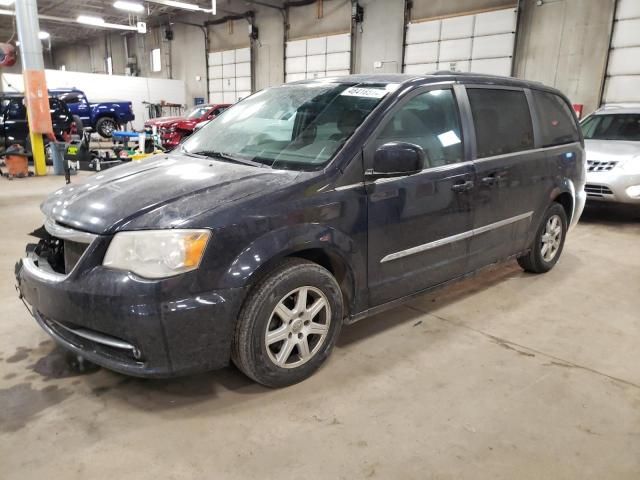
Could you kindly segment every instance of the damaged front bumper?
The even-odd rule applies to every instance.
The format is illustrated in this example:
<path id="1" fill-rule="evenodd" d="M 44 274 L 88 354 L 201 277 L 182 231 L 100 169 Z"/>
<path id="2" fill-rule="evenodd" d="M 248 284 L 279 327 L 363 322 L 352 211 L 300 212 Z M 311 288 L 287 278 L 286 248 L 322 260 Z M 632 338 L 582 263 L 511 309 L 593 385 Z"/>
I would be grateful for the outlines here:
<path id="1" fill-rule="evenodd" d="M 113 270 L 100 266 L 108 242 L 107 238 L 97 237 L 69 274 L 58 273 L 51 269 L 46 260 L 38 257 L 33 248 L 17 263 L 15 272 L 19 294 L 40 326 L 63 347 L 109 369 L 125 374 L 144 377 L 163 377 L 176 376 L 223 367 L 229 363 L 232 337 L 236 318 L 245 293 L 244 289 L 228 289 L 194 294 L 199 283 L 197 272 L 160 280 L 142 279 L 128 272 Z"/>

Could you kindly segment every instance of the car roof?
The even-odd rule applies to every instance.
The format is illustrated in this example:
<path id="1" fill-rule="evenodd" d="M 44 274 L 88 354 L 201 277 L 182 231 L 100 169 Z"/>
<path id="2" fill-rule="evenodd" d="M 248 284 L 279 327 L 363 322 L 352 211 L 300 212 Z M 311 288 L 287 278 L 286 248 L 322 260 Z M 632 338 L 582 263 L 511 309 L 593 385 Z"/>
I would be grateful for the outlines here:
<path id="1" fill-rule="evenodd" d="M 640 103 L 616 103 L 614 104 L 607 104 L 603 106 L 592 114 L 596 115 L 617 114 L 640 114 Z"/>
<path id="2" fill-rule="evenodd" d="M 297 84 L 320 83 L 329 81 L 337 83 L 358 83 L 362 84 L 387 83 L 403 83 L 425 84 L 436 83 L 444 81 L 450 81 L 460 83 L 473 83 L 512 86 L 549 90 L 555 91 L 555 89 L 546 86 L 539 82 L 524 80 L 512 77 L 508 77 L 475 73 L 469 73 L 449 71 L 436 71 L 436 72 L 421 74 L 409 74 L 405 73 L 399 74 L 357 74 L 319 79 L 301 80 L 289 84 Z"/>

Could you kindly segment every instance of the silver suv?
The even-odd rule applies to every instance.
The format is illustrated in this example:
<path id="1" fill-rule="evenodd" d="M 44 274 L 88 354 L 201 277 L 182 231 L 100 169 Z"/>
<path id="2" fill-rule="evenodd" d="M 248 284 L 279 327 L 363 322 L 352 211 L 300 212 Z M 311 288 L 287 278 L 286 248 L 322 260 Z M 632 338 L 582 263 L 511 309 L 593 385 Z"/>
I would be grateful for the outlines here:
<path id="1" fill-rule="evenodd" d="M 619 104 L 605 106 L 586 118 L 581 125 L 584 136 L 587 162 L 587 171 L 585 191 L 588 199 L 631 204 L 640 204 L 640 104 Z"/>

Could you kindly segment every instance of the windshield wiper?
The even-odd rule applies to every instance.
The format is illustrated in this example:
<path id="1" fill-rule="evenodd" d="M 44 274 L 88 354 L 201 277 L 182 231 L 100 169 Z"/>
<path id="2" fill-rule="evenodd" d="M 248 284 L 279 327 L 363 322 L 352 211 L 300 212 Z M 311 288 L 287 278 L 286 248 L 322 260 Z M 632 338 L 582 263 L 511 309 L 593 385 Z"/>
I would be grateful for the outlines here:
<path id="1" fill-rule="evenodd" d="M 191 152 L 192 154 L 231 162 L 245 165 L 262 167 L 265 165 L 248 159 L 242 158 L 228 154 L 223 152 L 207 150 Z"/>

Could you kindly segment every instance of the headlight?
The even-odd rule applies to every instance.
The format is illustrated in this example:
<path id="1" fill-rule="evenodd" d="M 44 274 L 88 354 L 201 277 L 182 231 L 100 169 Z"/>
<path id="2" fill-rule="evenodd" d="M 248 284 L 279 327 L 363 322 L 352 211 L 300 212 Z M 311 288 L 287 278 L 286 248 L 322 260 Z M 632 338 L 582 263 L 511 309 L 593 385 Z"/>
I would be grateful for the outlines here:
<path id="1" fill-rule="evenodd" d="M 196 269 L 199 265 L 211 233 L 207 230 L 177 230 L 134 231 L 117 233 L 112 240 L 103 261 L 104 266 L 116 269 L 130 271 L 142 277 L 155 279 L 168 277 Z"/>

